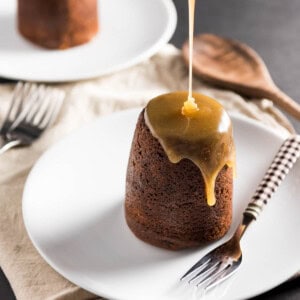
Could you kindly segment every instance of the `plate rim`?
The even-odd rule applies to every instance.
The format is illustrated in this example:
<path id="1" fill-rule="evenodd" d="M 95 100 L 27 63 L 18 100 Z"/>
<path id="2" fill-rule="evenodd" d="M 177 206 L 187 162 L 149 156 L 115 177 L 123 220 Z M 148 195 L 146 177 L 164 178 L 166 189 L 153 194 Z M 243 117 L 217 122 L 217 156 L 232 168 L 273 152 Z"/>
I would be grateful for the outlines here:
<path id="1" fill-rule="evenodd" d="M 160 35 L 158 40 L 148 48 L 137 55 L 126 61 L 122 63 L 109 68 L 105 71 L 97 71 L 89 72 L 83 75 L 79 75 L 69 74 L 67 77 L 69 78 L 57 78 L 42 76 L 42 78 L 34 76 L 28 75 L 29 76 L 18 75 L 13 72 L 8 71 L 3 73 L 0 68 L 0 75 L 1 77 L 13 80 L 23 80 L 37 82 L 60 83 L 64 82 L 67 83 L 78 81 L 93 79 L 116 72 L 126 69 L 135 65 L 153 56 L 169 42 L 173 35 L 176 29 L 178 17 L 177 16 L 177 11 L 174 2 L 171 0 L 159 0 L 166 9 L 168 16 L 169 16 L 168 21 L 169 21 L 164 31 Z"/>
<path id="2" fill-rule="evenodd" d="M 90 127 L 95 127 L 98 122 L 102 122 L 103 119 L 113 118 L 117 115 L 124 115 L 132 113 L 137 113 L 141 112 L 141 108 L 130 108 L 113 113 L 105 116 L 101 116 L 68 134 L 56 142 L 45 151 L 35 163 L 26 179 L 22 196 L 22 214 L 25 227 L 27 233 L 32 243 L 38 252 L 50 267 L 63 276 L 65 279 L 82 288 L 101 297 L 109 299 L 122 300 L 129 300 L 125 297 L 119 298 L 112 297 L 107 288 L 98 281 L 98 285 L 102 291 L 100 296 L 98 290 L 94 289 L 82 282 L 76 280 L 70 279 L 67 272 L 65 272 L 50 258 L 44 253 L 35 240 L 32 235 L 30 231 L 26 220 L 25 205 L 25 195 L 29 185 L 33 173 L 37 164 L 46 156 L 49 151 L 58 146 L 66 140 L 75 135 L 77 135 L 86 130 Z M 230 117 L 232 117 L 243 122 L 250 124 L 260 129 L 272 134 L 273 136 L 282 141 L 290 134 L 287 133 L 279 132 L 267 125 L 260 122 L 260 121 L 253 119 L 238 112 L 229 112 Z M 279 285 L 292 277 L 294 275 L 292 274 L 286 276 L 275 285 L 269 286 L 249 295 L 249 297 L 254 297 L 263 293 Z"/>

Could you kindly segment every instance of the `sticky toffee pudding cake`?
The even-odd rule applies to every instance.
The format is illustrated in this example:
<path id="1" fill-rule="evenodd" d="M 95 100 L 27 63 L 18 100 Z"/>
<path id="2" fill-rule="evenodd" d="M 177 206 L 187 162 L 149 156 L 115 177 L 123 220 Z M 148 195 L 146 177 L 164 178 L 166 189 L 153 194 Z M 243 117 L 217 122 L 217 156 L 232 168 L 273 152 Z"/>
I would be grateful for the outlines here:
<path id="1" fill-rule="evenodd" d="M 97 0 L 39 0 L 18 0 L 18 11 L 17 15 L 19 32 L 26 38 L 32 42 L 43 47 L 54 49 L 63 49 L 68 48 L 85 43 L 92 39 L 98 31 L 98 23 Z"/>
<path id="2" fill-rule="evenodd" d="M 146 107 L 140 114 L 133 139 L 128 165 L 126 181 L 125 213 L 128 226 L 137 237 L 146 242 L 159 247 L 175 250 L 197 246 L 221 238 L 229 229 L 232 216 L 232 200 L 233 176 L 235 161 L 235 152 L 230 118 L 223 108 L 217 101 L 201 94 L 193 93 L 198 109 L 187 114 L 183 114 L 183 104 L 187 97 L 187 92 L 177 92 L 159 96 L 151 100 Z"/>

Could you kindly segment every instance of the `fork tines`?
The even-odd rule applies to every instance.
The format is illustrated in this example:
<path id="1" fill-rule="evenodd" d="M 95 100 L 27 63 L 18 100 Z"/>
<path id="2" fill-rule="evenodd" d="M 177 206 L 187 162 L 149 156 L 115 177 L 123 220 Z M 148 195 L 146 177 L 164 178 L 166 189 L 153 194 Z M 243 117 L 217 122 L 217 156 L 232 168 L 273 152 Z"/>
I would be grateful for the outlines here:
<path id="1" fill-rule="evenodd" d="M 230 258 L 221 260 L 217 258 L 207 255 L 202 258 L 183 275 L 180 280 L 182 281 L 185 280 L 190 284 L 192 284 L 197 287 L 200 287 L 205 290 L 209 290 L 222 282 L 234 273 L 237 269 Z"/>
<path id="2" fill-rule="evenodd" d="M 30 84 L 26 83 L 23 85 L 21 85 L 21 91 L 23 86 L 25 90 L 17 94 L 16 99 L 18 100 L 19 97 L 26 97 L 20 101 L 18 106 L 22 108 L 18 112 L 17 116 L 11 124 L 10 130 L 12 130 L 18 126 L 22 122 L 29 123 L 40 128 L 40 129 L 44 129 L 50 126 L 61 107 L 65 94 L 63 91 L 43 85 Z M 28 85 L 30 86 L 28 89 Z"/>
<path id="3" fill-rule="evenodd" d="M 4 141 L 0 148 L 0 154 L 2 154 L 13 147 L 22 146 L 27 146 L 33 143 L 37 139 L 38 139 L 47 127 L 49 127 L 58 115 L 66 93 L 58 89 L 41 85 L 26 83 L 18 83 L 13 94 L 12 103 L 1 130 L 1 135 Z"/>
<path id="4" fill-rule="evenodd" d="M 188 276 L 192 276 L 190 275 L 195 274 L 196 271 L 199 271 L 203 269 L 208 264 L 211 259 L 205 256 L 201 259 L 188 270 L 180 279 L 181 280 L 185 279 Z"/>
<path id="5" fill-rule="evenodd" d="M 28 94 L 35 88 L 33 84 L 27 83 L 18 82 L 13 92 L 12 101 L 2 127 L 0 130 L 0 134 L 4 136 L 10 127 L 12 123 L 17 117 L 23 109 L 24 108 L 24 104 L 28 98 Z"/>

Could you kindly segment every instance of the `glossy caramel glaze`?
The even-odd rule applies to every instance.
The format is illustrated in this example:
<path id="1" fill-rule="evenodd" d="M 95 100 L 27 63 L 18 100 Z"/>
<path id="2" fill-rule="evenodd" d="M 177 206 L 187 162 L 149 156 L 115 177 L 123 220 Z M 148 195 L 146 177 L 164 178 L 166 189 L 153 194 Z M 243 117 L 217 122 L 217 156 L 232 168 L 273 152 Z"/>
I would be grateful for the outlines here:
<path id="1" fill-rule="evenodd" d="M 226 165 L 234 168 L 235 164 L 235 149 L 233 139 L 231 120 L 221 104 L 209 97 L 198 93 L 193 93 L 193 97 L 199 109 L 188 116 L 182 114 L 182 107 L 188 96 L 188 92 L 175 92 L 156 97 L 149 102 L 145 111 L 145 121 L 153 136 L 158 139 L 170 161 L 173 163 L 177 163 L 185 158 L 190 160 L 199 167 L 205 182 L 207 203 L 211 206 L 215 205 L 215 181 L 222 168 Z"/>

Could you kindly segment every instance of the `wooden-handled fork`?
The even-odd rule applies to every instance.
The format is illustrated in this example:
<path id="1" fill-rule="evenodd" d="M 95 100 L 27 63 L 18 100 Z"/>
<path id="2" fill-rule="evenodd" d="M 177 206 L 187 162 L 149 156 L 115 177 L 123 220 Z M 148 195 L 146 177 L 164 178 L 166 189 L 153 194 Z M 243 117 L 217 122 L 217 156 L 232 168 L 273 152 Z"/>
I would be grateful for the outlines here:
<path id="1" fill-rule="evenodd" d="M 300 135 L 294 135 L 286 139 L 284 143 L 283 143 L 269 168 L 262 180 L 246 209 L 243 215 L 243 219 L 241 223 L 237 228 L 234 234 L 230 240 L 208 253 L 183 275 L 181 279 L 182 280 L 186 278 L 189 282 L 201 287 L 206 290 L 210 289 L 223 281 L 236 272 L 241 264 L 242 260 L 242 251 L 240 247 L 240 241 L 243 235 L 252 221 L 257 219 L 263 208 L 268 202 L 275 191 L 296 162 L 300 155 Z"/>

